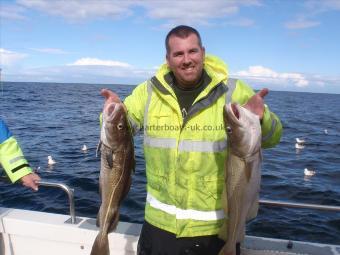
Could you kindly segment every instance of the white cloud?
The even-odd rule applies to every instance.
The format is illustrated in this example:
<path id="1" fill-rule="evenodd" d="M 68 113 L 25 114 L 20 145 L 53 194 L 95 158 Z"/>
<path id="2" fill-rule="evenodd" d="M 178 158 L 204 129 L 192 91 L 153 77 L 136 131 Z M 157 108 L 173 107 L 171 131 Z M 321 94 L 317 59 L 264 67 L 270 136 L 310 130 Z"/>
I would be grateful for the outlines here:
<path id="1" fill-rule="evenodd" d="M 0 19 L 8 19 L 21 20 L 25 19 L 24 12 L 24 8 L 14 5 L 6 5 L 2 3 L 1 2 L 0 15 Z"/>
<path id="2" fill-rule="evenodd" d="M 207 23 L 207 20 L 213 17 L 216 18 L 220 18 L 236 14 L 240 10 L 237 4 L 233 2 L 219 1 L 152 1 L 145 1 L 143 4 L 147 11 L 147 16 L 151 18 L 169 20 L 173 23 L 200 24 L 204 24 Z"/>
<path id="3" fill-rule="evenodd" d="M 138 84 L 153 76 L 157 67 L 144 68 L 128 67 L 112 65 L 84 65 L 68 65 L 60 66 L 38 67 L 15 68 L 6 67 L 3 76 L 4 80 L 11 81 L 31 81 L 42 82 L 46 81 L 55 82 L 59 82 L 92 83 L 97 84 L 101 83 L 116 84 Z M 255 88 L 267 87 L 274 90 L 285 90 L 315 91 L 313 92 L 327 91 L 327 88 L 333 88 L 333 92 L 340 93 L 340 76 L 330 77 L 318 75 L 309 75 L 297 73 L 280 73 L 268 68 L 261 66 L 253 66 L 245 70 L 230 74 L 233 77 L 237 77 L 250 83 Z M 122 63 L 117 60 L 112 62 Z M 85 61 L 84 63 L 89 63 Z"/>
<path id="4" fill-rule="evenodd" d="M 70 20 L 85 20 L 90 18 L 107 17 L 118 18 L 116 17 L 125 16 L 131 14 L 129 7 L 136 1 L 110 1 L 100 0 L 96 1 L 90 0 L 60 0 L 56 1 L 44 0 L 19 0 L 18 3 L 26 8 L 30 8 L 34 9 L 51 14 L 51 15 L 60 16 Z"/>
<path id="5" fill-rule="evenodd" d="M 227 21 L 225 24 L 227 25 L 243 27 L 249 27 L 255 25 L 255 21 L 251 19 L 247 18 L 241 18 L 239 19 L 235 19 L 231 21 Z"/>
<path id="6" fill-rule="evenodd" d="M 309 81 L 303 74 L 297 73 L 279 73 L 275 71 L 265 67 L 261 66 L 250 66 L 247 70 L 239 71 L 234 74 L 234 75 L 245 78 L 251 80 L 259 81 L 264 83 L 271 84 L 285 85 L 292 84 L 296 86 L 297 87 L 304 87 L 308 86 L 310 82 Z"/>
<path id="7" fill-rule="evenodd" d="M 31 50 L 43 53 L 52 54 L 67 54 L 67 52 L 61 49 L 55 48 L 31 48 Z"/>
<path id="8" fill-rule="evenodd" d="M 38 10 L 52 15 L 64 17 L 69 20 L 85 20 L 95 18 L 109 17 L 114 18 L 127 17 L 136 11 L 135 6 L 145 10 L 148 17 L 156 19 L 163 19 L 168 21 L 168 23 L 175 23 L 208 24 L 208 20 L 215 18 L 226 18 L 238 14 L 241 6 L 261 6 L 260 0 L 232 0 L 228 1 L 222 0 L 203 1 L 197 0 L 173 1 L 138 0 L 121 1 L 91 0 L 60 0 L 56 1 L 44 0 L 19 0 L 18 3 L 24 7 Z"/>
<path id="9" fill-rule="evenodd" d="M 309 0 L 304 2 L 303 7 L 304 7 L 302 11 L 298 14 L 297 13 L 296 18 L 285 23 L 285 27 L 289 29 L 303 29 L 318 26 L 322 23 L 318 21 L 317 20 L 319 15 L 326 12 L 336 11 L 340 11 L 340 1 L 338 0 Z"/>
<path id="10" fill-rule="evenodd" d="M 89 65 L 66 65 L 64 66 L 54 66 L 30 68 L 21 69 L 19 73 L 14 69 L 8 69 L 3 74 L 4 80 L 13 81 L 33 81 L 42 82 L 46 81 L 57 82 L 64 82 L 71 83 L 69 82 L 82 83 L 92 83 L 96 84 L 101 83 L 137 84 L 146 80 L 154 74 L 154 69 L 149 69 L 127 68 L 117 66 Z"/>
<path id="11" fill-rule="evenodd" d="M 108 60 L 103 60 L 95 58 L 82 58 L 77 60 L 73 63 L 67 65 L 74 66 L 109 66 L 116 67 L 129 68 L 132 66 L 127 63 L 122 62 L 118 61 Z"/>
<path id="12" fill-rule="evenodd" d="M 303 29 L 318 26 L 320 25 L 320 22 L 316 21 L 304 20 L 306 19 L 299 18 L 298 20 L 286 22 L 285 25 L 286 28 L 291 29 Z"/>
<path id="13" fill-rule="evenodd" d="M 321 0 L 323 1 L 317 0 L 310 0 L 305 2 L 305 6 L 308 11 L 313 13 L 317 13 L 329 11 L 339 11 L 340 9 L 340 1 L 338 0 Z"/>
<path id="14" fill-rule="evenodd" d="M 1 48 L 0 49 L 0 64 L 5 66 L 9 66 L 12 65 L 21 60 L 27 56 L 26 54 L 11 51 Z"/>

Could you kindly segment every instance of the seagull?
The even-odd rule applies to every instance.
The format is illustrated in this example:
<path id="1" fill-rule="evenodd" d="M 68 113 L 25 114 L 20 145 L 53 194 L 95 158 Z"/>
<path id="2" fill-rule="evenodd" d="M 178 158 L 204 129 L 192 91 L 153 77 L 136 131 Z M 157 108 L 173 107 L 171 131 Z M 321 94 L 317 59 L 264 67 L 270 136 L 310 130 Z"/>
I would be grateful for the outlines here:
<path id="1" fill-rule="evenodd" d="M 297 143 L 295 145 L 296 150 L 297 149 L 304 149 L 305 146 L 303 144 Z"/>
<path id="2" fill-rule="evenodd" d="M 328 134 L 328 130 L 326 129 L 324 129 L 324 133 L 327 134 Z"/>
<path id="3" fill-rule="evenodd" d="M 316 172 L 312 170 L 310 170 L 306 168 L 304 170 L 304 175 L 307 176 L 311 176 L 315 175 Z"/>
<path id="4" fill-rule="evenodd" d="M 56 161 L 51 158 L 53 157 L 49 155 L 47 158 L 48 158 L 48 165 L 52 165 L 56 164 Z"/>
<path id="5" fill-rule="evenodd" d="M 88 149 L 86 145 L 84 144 L 81 150 L 84 152 L 87 152 Z"/>
<path id="6" fill-rule="evenodd" d="M 305 140 L 303 139 L 296 138 L 296 142 L 299 144 L 304 144 L 305 142 Z"/>

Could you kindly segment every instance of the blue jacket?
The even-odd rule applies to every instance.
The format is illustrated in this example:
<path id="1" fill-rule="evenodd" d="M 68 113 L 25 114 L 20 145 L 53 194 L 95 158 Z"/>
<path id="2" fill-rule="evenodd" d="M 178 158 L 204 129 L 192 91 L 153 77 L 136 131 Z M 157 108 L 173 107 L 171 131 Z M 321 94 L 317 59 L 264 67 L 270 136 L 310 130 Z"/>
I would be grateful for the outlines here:
<path id="1" fill-rule="evenodd" d="M 22 151 L 17 141 L 12 134 L 8 128 L 5 122 L 0 118 L 0 163 L 4 169 L 9 178 L 13 183 L 20 179 L 24 176 L 33 172 L 24 156 Z"/>

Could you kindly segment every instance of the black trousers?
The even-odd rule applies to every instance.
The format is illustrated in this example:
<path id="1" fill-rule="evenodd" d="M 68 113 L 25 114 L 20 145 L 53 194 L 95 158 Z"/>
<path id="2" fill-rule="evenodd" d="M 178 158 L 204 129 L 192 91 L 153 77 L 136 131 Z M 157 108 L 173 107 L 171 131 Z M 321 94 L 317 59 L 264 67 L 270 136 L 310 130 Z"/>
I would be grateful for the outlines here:
<path id="1" fill-rule="evenodd" d="M 225 242 L 217 237 L 217 235 L 206 236 L 177 238 L 174 234 L 160 229 L 152 225 L 147 222 L 144 222 L 138 243 L 137 251 L 137 255 L 217 255 L 222 248 L 224 246 Z"/>

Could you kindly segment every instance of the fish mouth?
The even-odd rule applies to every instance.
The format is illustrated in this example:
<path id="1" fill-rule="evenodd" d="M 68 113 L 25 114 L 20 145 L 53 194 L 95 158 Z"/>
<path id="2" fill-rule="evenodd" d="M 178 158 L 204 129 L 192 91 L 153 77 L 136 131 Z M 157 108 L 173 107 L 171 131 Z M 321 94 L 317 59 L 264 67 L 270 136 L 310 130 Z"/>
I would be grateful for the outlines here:
<path id="1" fill-rule="evenodd" d="M 230 104 L 226 104 L 224 108 L 225 113 L 225 117 L 227 121 L 228 125 L 235 125 L 239 126 L 240 124 L 240 120 L 239 122 L 240 116 L 240 112 L 239 105 L 234 103 L 228 103 Z"/>
<path id="2" fill-rule="evenodd" d="M 240 117 L 240 113 L 237 105 L 235 104 L 231 104 L 231 108 L 233 113 L 234 113 L 234 115 L 238 120 Z"/>
<path id="3" fill-rule="evenodd" d="M 112 122 L 115 118 L 115 117 L 119 116 L 119 113 L 124 109 L 122 105 L 122 103 L 117 103 L 113 102 L 113 103 L 108 104 L 104 112 L 106 122 L 107 121 Z"/>

